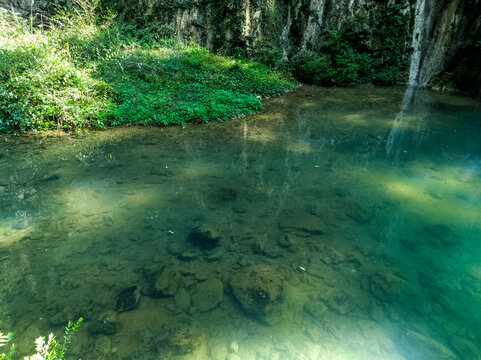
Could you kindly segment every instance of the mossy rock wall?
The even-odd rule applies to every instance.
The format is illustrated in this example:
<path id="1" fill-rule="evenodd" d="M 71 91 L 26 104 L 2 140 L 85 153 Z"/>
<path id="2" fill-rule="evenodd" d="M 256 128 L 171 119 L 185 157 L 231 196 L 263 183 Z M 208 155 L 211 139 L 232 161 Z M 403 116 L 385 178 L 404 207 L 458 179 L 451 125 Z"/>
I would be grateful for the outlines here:
<path id="1" fill-rule="evenodd" d="M 402 7 L 402 25 L 386 29 L 385 39 L 392 40 L 396 50 L 393 56 L 399 58 L 396 65 L 401 72 L 401 80 L 407 83 L 412 47 L 416 10 L 422 7 L 424 15 L 422 30 L 423 41 L 418 44 L 422 56 L 418 77 L 420 85 L 442 88 L 457 88 L 481 97 L 481 2 L 471 0 L 304 0 L 101 0 L 102 3 L 119 11 L 120 17 L 139 28 L 148 28 L 160 37 L 172 37 L 185 42 L 194 42 L 220 54 L 254 58 L 264 57 L 268 64 L 288 60 L 306 51 L 319 52 L 328 37 L 327 30 L 346 29 L 366 38 L 362 46 L 369 51 L 377 51 L 382 44 L 382 30 L 388 23 L 395 24 L 397 19 L 391 12 L 392 7 Z M 40 13 L 49 15 L 56 4 L 67 4 L 73 0 L 35 0 L 31 9 L 31 0 L 0 0 L 0 7 L 11 8 L 25 16 Z"/>
<path id="2" fill-rule="evenodd" d="M 111 2 L 127 21 L 146 27 L 156 28 L 162 36 L 172 36 L 184 41 L 194 41 L 211 50 L 223 53 L 233 53 L 237 51 L 245 51 L 248 55 L 259 51 L 264 47 L 278 47 L 284 57 L 290 57 L 303 50 L 319 50 L 325 39 L 326 29 L 339 29 L 348 26 L 357 31 L 372 33 L 379 22 L 379 18 L 386 8 L 386 2 L 371 0 L 257 0 L 112 0 Z M 408 35 L 406 39 L 410 43 L 410 14 L 412 10 L 413 0 L 399 0 L 391 2 L 403 5 L 407 21 L 404 31 Z"/>
<path id="3" fill-rule="evenodd" d="M 423 63 L 420 76 L 425 80 L 425 84 L 443 89 L 456 88 L 481 98 L 481 2 L 464 0 L 436 1 L 432 0 L 432 23 L 424 55 L 425 59 Z"/>
<path id="4" fill-rule="evenodd" d="M 261 56 L 274 58 L 272 62 L 290 59 L 305 51 L 319 52 L 328 36 L 327 30 L 347 29 L 367 38 L 363 45 L 368 51 L 377 51 L 382 44 L 382 31 L 391 32 L 383 35 L 395 44 L 402 79 L 407 83 L 408 79 L 414 22 L 417 0 L 392 0 L 388 1 L 368 0 L 155 0 L 110 0 L 125 19 L 145 27 L 155 28 L 161 36 L 172 36 L 183 41 L 192 41 L 221 54 L 246 56 L 255 58 Z M 468 0 L 426 0 L 421 2 L 426 17 L 423 25 L 424 41 L 420 44 L 423 57 L 419 72 L 419 84 L 444 88 L 454 87 L 479 96 L 481 87 L 480 42 L 481 3 Z M 402 25 L 386 30 L 387 19 L 392 18 L 391 24 L 395 25 L 396 20 L 390 10 L 397 6 L 402 8 Z"/>

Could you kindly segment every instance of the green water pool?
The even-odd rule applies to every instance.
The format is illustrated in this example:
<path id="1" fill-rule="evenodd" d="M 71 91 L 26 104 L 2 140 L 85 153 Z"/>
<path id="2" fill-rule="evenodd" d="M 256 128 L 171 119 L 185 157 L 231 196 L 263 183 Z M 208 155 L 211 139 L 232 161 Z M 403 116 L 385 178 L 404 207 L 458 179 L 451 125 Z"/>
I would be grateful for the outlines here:
<path id="1" fill-rule="evenodd" d="M 481 359 L 481 104 L 465 96 L 399 88 L 320 88 L 303 86 L 283 97 L 266 100 L 262 112 L 230 121 L 175 128 L 128 127 L 95 132 L 87 136 L 32 135 L 0 137 L 0 332 L 14 331 L 19 354 L 32 354 L 36 337 L 53 332 L 59 335 L 68 320 L 86 319 L 69 350 L 69 359 L 423 359 Z"/>

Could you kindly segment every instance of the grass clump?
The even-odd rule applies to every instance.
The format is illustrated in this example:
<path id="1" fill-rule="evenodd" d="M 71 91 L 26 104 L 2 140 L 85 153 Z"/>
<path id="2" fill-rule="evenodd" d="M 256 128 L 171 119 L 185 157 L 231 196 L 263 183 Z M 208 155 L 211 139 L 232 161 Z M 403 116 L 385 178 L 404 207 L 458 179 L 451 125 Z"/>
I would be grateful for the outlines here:
<path id="1" fill-rule="evenodd" d="M 71 12 L 61 11 L 57 17 L 51 21 L 48 29 L 31 29 L 24 20 L 5 10 L 0 10 L 0 132 L 20 132 L 31 130 L 61 129 L 66 131 L 126 124 L 158 125 L 185 124 L 191 122 L 206 122 L 218 119 L 223 120 L 255 111 L 263 107 L 259 98 L 280 94 L 294 87 L 294 82 L 281 72 L 276 72 L 258 63 L 217 56 L 196 45 L 185 45 L 169 40 L 158 39 L 148 33 L 130 26 L 117 24 L 111 20 L 105 20 L 101 23 L 94 16 L 98 0 L 81 0 L 78 7 Z"/>

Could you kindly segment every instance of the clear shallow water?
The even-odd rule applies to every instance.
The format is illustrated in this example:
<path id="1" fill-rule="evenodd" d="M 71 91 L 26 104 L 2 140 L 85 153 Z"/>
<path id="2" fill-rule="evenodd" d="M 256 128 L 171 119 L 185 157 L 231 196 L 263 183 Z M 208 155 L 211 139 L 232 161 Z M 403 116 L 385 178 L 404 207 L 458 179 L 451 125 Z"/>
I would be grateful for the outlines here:
<path id="1" fill-rule="evenodd" d="M 66 321 L 82 316 L 87 319 L 72 345 L 72 359 L 236 359 L 376 359 L 481 359 L 481 118 L 481 103 L 465 97 L 421 91 L 414 93 L 398 88 L 323 89 L 305 86 L 287 95 L 266 101 L 264 110 L 255 115 L 227 122 L 181 128 L 125 128 L 100 132 L 84 137 L 0 137 L 0 331 L 15 331 L 20 352 L 33 352 L 33 338 L 54 330 L 59 336 Z"/>

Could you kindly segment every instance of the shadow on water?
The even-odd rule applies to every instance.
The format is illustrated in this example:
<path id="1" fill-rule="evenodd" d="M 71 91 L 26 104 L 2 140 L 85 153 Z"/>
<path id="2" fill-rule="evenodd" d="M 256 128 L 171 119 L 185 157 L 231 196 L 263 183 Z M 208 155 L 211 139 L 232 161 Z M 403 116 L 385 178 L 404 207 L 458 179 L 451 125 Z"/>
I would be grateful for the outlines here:
<path id="1" fill-rule="evenodd" d="M 7 137 L 0 152 L 0 249 L 2 281 L 0 285 L 0 328 L 18 334 L 20 352 L 33 351 L 33 337 L 55 330 L 59 334 L 66 321 L 82 315 L 87 321 L 72 346 L 73 353 L 84 359 L 224 358 L 263 359 L 429 359 L 480 358 L 481 253 L 475 249 L 481 234 L 480 128 L 457 117 L 479 111 L 479 104 L 462 97 L 433 95 L 428 92 L 403 97 L 402 88 L 323 89 L 305 86 L 284 97 L 268 100 L 263 111 L 256 115 L 227 122 L 178 129 L 124 128 L 100 132 L 84 138 Z M 451 102 L 455 107 L 439 106 Z"/>

